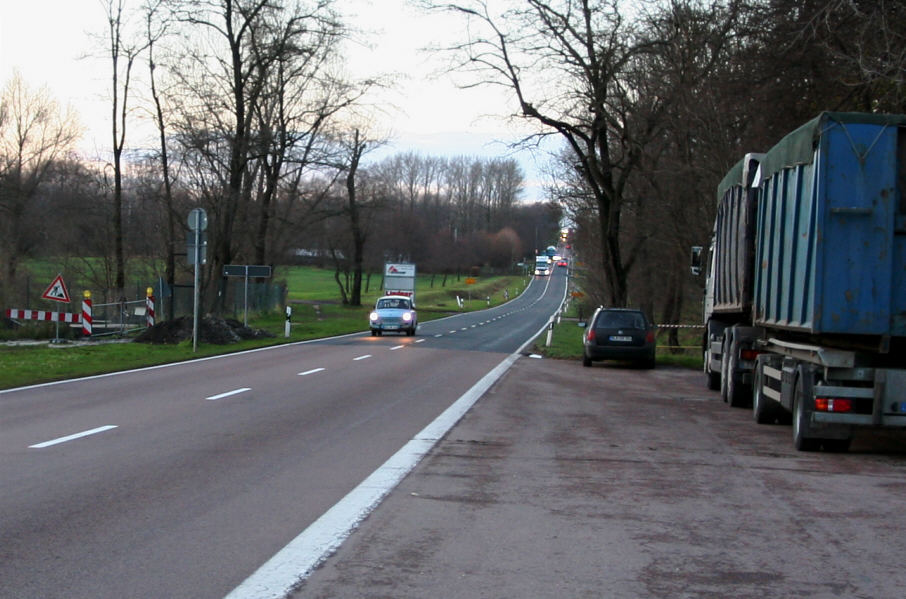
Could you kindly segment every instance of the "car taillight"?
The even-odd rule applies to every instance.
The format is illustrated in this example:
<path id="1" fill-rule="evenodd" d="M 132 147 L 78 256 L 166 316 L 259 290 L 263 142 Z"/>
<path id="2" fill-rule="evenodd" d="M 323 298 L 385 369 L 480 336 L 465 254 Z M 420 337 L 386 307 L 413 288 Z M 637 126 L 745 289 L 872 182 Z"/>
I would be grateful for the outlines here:
<path id="1" fill-rule="evenodd" d="M 848 399 L 832 398 L 816 398 L 815 403 L 815 407 L 816 411 L 827 412 L 852 412 L 852 400 Z"/>
<path id="2" fill-rule="evenodd" d="M 589 342 L 594 342 L 595 340 L 595 333 L 593 328 L 589 328 L 587 333 L 586 336 L 586 340 Z"/>
<path id="3" fill-rule="evenodd" d="M 653 331 L 649 331 L 646 336 L 646 343 L 654 343 L 655 339 L 655 335 Z"/>

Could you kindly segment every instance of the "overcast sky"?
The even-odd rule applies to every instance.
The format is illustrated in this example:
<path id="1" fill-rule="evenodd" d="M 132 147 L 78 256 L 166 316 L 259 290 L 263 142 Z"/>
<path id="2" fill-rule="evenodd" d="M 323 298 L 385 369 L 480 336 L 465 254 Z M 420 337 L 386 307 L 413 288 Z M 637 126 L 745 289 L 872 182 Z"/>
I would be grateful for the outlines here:
<path id="1" fill-rule="evenodd" d="M 458 90 L 448 76 L 432 77 L 438 71 L 439 57 L 419 51 L 438 39 L 461 31 L 462 24 L 449 16 L 426 15 L 406 5 L 405 0 L 342 0 L 336 5 L 346 13 L 347 22 L 362 32 L 356 36 L 361 43 L 348 43 L 347 61 L 350 72 L 361 76 L 392 72 L 401 74 L 398 85 L 374 99 L 388 109 L 377 117 L 376 132 L 390 135 L 391 143 L 384 153 L 413 150 L 425 155 L 440 156 L 460 155 L 479 156 L 513 155 L 503 142 L 517 139 L 527 132 L 502 118 L 513 109 L 508 97 L 497 90 Z M 74 106 L 87 130 L 79 149 L 88 157 L 109 152 L 109 63 L 96 55 L 102 53 L 105 14 L 100 0 L 4 0 L 0 16 L 0 79 L 4 84 L 17 68 L 31 89 L 46 85 L 59 102 Z M 524 152 L 515 155 L 531 181 L 537 177 L 537 163 L 543 163 Z M 540 193 L 532 187 L 526 199 L 540 199 Z M 126 145 L 141 146 L 143 141 L 129 138 Z"/>

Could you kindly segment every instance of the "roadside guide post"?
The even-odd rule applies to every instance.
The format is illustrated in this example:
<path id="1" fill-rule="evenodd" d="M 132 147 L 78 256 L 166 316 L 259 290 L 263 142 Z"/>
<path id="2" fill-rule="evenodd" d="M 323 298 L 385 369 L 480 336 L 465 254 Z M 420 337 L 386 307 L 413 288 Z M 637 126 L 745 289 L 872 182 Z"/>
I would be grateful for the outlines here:
<path id="1" fill-rule="evenodd" d="M 205 210 L 201 208 L 193 208 L 188 217 L 188 225 L 190 229 L 190 242 L 187 254 L 191 263 L 194 267 L 193 336 L 193 353 L 197 351 L 198 326 L 200 294 L 200 265 L 206 263 L 206 239 L 203 233 L 207 227 L 207 218 Z"/>
<path id="2" fill-rule="evenodd" d="M 290 337 L 291 322 L 292 308 L 291 306 L 286 306 L 285 334 L 285 337 L 288 338 Z"/>

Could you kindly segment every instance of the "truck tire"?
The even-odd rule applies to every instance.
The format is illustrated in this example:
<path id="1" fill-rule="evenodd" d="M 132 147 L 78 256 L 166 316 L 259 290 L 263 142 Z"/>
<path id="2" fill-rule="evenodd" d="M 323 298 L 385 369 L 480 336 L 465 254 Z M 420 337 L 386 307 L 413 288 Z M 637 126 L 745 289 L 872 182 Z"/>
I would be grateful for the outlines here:
<path id="1" fill-rule="evenodd" d="M 722 345 L 720 384 L 720 395 L 723 402 L 727 403 L 728 399 L 730 379 L 731 379 L 728 362 L 729 356 L 728 337 L 725 336 Z"/>
<path id="2" fill-rule="evenodd" d="M 713 321 L 709 320 L 706 329 L 703 342 L 703 367 L 706 378 L 707 388 L 714 391 L 720 390 L 721 386 L 721 377 L 720 372 L 716 372 L 711 369 L 711 361 L 712 357 L 711 350 L 711 344 L 712 340 L 717 334 L 717 328 L 713 323 Z"/>
<path id="3" fill-rule="evenodd" d="M 776 403 L 765 395 L 763 391 L 765 375 L 763 369 L 766 361 L 760 355 L 756 361 L 753 386 L 753 417 L 758 424 L 772 424 L 777 421 L 779 408 Z"/>
<path id="4" fill-rule="evenodd" d="M 796 382 L 794 389 L 792 420 L 794 446 L 799 451 L 817 451 L 820 447 L 822 440 L 811 435 L 810 424 L 810 408 L 807 404 L 811 401 L 812 391 L 814 383 L 812 374 L 801 366 L 797 370 Z"/>
<path id="5" fill-rule="evenodd" d="M 730 354 L 728 360 L 728 372 L 729 376 L 728 385 L 727 401 L 730 406 L 736 408 L 751 408 L 751 391 L 748 385 L 743 384 L 737 374 L 738 369 L 739 347 L 734 337 L 730 344 Z"/>

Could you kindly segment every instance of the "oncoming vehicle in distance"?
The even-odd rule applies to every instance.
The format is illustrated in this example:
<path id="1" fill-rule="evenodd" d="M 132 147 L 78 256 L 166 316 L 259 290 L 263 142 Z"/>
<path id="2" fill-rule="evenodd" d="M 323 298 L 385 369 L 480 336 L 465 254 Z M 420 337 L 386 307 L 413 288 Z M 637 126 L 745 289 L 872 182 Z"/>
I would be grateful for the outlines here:
<path id="1" fill-rule="evenodd" d="M 623 360 L 636 362 L 647 368 L 653 368 L 655 364 L 656 341 L 654 327 L 640 310 L 599 307 L 590 320 L 583 338 L 583 365 L 587 367 L 592 365 L 592 361 L 605 360 Z"/>
<path id="2" fill-rule="evenodd" d="M 417 314 L 411 298 L 407 296 L 387 295 L 377 299 L 374 310 L 369 315 L 369 327 L 373 336 L 380 336 L 385 331 L 404 332 L 408 335 L 414 335 L 417 327 Z"/>

